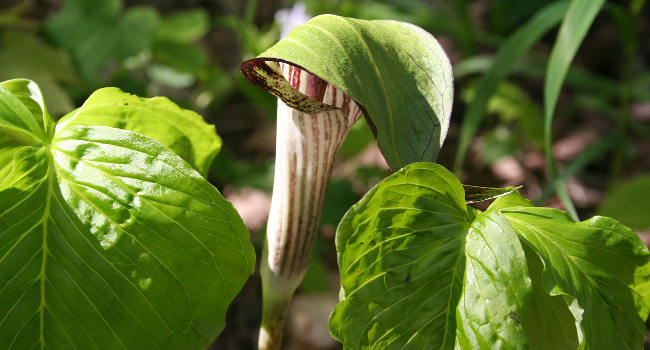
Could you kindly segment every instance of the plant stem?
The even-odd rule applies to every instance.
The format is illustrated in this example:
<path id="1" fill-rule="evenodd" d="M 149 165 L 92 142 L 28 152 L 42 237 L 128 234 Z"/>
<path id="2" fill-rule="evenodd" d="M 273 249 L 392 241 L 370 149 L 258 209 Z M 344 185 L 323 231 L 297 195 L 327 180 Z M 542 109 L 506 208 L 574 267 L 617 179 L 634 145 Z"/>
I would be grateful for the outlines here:
<path id="1" fill-rule="evenodd" d="M 259 340 L 259 349 L 276 349 L 280 347 L 286 312 L 290 299 L 301 281 L 308 266 L 319 223 L 326 191 L 335 155 L 350 128 L 360 118 L 361 112 L 356 103 L 341 91 L 308 72 L 284 63 L 280 63 L 282 74 L 294 87 L 309 97 L 341 108 L 315 114 L 308 114 L 289 107 L 278 99 L 275 176 L 272 201 L 267 228 L 267 234 L 261 269 L 263 296 L 263 316 Z"/>

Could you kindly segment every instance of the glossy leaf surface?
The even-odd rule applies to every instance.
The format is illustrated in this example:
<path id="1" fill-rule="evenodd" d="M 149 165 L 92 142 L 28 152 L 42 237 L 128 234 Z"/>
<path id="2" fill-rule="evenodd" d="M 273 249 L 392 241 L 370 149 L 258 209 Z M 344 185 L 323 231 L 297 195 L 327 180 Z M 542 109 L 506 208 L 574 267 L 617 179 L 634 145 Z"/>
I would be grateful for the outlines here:
<path id="1" fill-rule="evenodd" d="M 536 208 L 516 193 L 498 198 L 485 213 L 465 206 L 463 188 L 456 178 L 440 165 L 415 162 L 382 181 L 346 214 L 337 231 L 337 248 L 341 278 L 341 301 L 330 316 L 330 331 L 348 349 L 368 348 L 505 349 L 570 349 L 641 348 L 645 337 L 643 321 L 647 316 L 650 291 L 650 272 L 647 248 L 630 230 L 608 218 L 598 217 L 576 224 L 562 211 L 546 208 Z"/>
<path id="2" fill-rule="evenodd" d="M 143 98 L 123 92 L 116 88 L 104 88 L 98 90 L 91 95 L 80 109 L 69 114 L 59 121 L 59 127 L 75 125 L 101 125 L 130 130 L 153 138 L 166 145 L 205 176 L 209 169 L 211 163 L 221 146 L 221 140 L 215 131 L 215 127 L 206 123 L 201 116 L 194 112 L 186 109 L 182 109 L 165 97 Z"/>
<path id="3" fill-rule="evenodd" d="M 43 144 L 1 149 L 0 153 L 13 152 L 10 172 L 0 180 L 0 329 L 0 349 L 60 348 L 107 349 L 206 348 L 223 328 L 226 309 L 254 268 L 254 254 L 247 231 L 233 207 L 196 171 L 168 148 L 155 140 L 130 131 L 102 126 L 68 125 L 59 129 L 52 139 Z"/>
<path id="4" fill-rule="evenodd" d="M 335 308 L 330 318 L 330 332 L 348 348 L 398 348 L 406 344 L 415 349 L 448 349 L 454 346 L 456 307 L 463 288 L 465 236 L 470 226 L 461 183 L 442 167 L 432 163 L 417 163 L 399 171 L 374 188 L 345 215 L 338 227 L 336 241 L 340 269 L 343 300 Z"/>
<path id="5" fill-rule="evenodd" d="M 255 59 L 244 62 L 241 68 L 243 74 L 253 83 L 275 94 L 291 107 L 313 113 L 327 108 L 292 89 L 279 73 L 264 62 L 271 61 L 285 61 L 305 69 L 342 90 L 360 105 L 376 136 L 380 149 L 390 166 L 397 169 L 415 161 L 434 161 L 447 133 L 453 98 L 452 74 L 449 60 L 438 42 L 427 32 L 416 26 L 402 22 L 383 20 L 368 21 L 329 15 L 322 15 L 295 29 L 285 38 Z"/>
<path id="6" fill-rule="evenodd" d="M 516 234 L 505 218 L 496 211 L 487 211 L 476 216 L 466 237 L 465 257 L 466 256 L 464 285 L 463 292 L 457 307 L 457 342 L 461 349 L 485 349 L 489 348 L 508 349 L 525 349 L 528 345 L 527 336 L 520 320 L 526 315 L 527 307 L 531 294 L 531 282 L 528 274 L 524 252 Z"/>

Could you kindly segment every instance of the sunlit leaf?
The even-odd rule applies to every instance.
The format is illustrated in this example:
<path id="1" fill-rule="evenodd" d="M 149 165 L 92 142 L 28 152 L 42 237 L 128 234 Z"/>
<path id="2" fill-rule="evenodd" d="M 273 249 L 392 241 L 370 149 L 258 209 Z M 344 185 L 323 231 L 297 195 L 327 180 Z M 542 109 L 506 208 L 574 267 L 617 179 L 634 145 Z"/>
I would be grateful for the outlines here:
<path id="1" fill-rule="evenodd" d="M 166 145 L 205 176 L 210 168 L 211 163 L 221 146 L 221 140 L 215 131 L 215 127 L 206 123 L 201 116 L 192 111 L 180 108 L 165 97 L 143 98 L 123 92 L 116 88 L 103 88 L 93 93 L 80 109 L 69 114 L 60 121 L 59 127 L 74 125 L 102 125 L 134 131 L 153 138 Z"/>
<path id="2" fill-rule="evenodd" d="M 0 133 L 0 157 L 13 152 L 8 174 L 3 167 L 0 183 L 0 338 L 0 349 L 54 348 L 107 349 L 207 348 L 224 326 L 226 309 L 254 268 L 254 253 L 248 233 L 236 211 L 200 174 L 167 147 L 153 139 L 130 131 L 103 126 L 71 125 L 59 127 L 54 136 L 47 134 L 48 142 L 18 147 Z M 11 110 L 21 114 L 41 102 L 35 99 L 27 106 L 14 97 L 23 107 Z M 0 96 L 5 103 L 8 94 Z"/>
<path id="3" fill-rule="evenodd" d="M 348 349 L 393 348 L 434 349 L 575 349 L 579 343 L 580 349 L 641 349 L 645 336 L 644 320 L 648 315 L 650 295 L 650 264 L 648 250 L 638 237 L 627 228 L 609 218 L 597 217 L 576 224 L 565 212 L 555 209 L 534 207 L 515 192 L 499 198 L 484 212 L 465 206 L 462 186 L 454 176 L 440 165 L 415 162 L 384 180 L 348 211 L 337 230 L 337 249 L 341 280 L 340 302 L 330 317 L 330 332 Z"/>
<path id="4" fill-rule="evenodd" d="M 542 277 L 545 290 L 552 295 L 565 295 L 575 299 L 582 313 L 580 322 L 584 349 L 642 349 L 645 336 L 645 328 L 644 321 L 648 313 L 648 296 L 635 289 L 634 284 L 643 283 L 648 279 L 647 275 L 639 277 L 638 270 L 646 270 L 649 263 L 648 250 L 633 232 L 614 220 L 604 217 L 595 217 L 582 222 L 573 222 L 566 212 L 550 208 L 516 207 L 499 210 L 529 246 L 533 247 L 544 263 L 545 269 Z"/>

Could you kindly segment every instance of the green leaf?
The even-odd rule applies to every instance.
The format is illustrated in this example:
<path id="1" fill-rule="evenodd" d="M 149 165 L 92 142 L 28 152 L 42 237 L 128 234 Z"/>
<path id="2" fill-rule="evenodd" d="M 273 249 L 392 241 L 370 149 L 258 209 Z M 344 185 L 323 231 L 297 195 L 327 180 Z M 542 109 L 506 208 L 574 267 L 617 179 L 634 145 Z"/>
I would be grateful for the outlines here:
<path id="1" fill-rule="evenodd" d="M 208 31 L 210 27 L 209 18 L 208 14 L 202 9 L 197 9 L 177 12 L 165 17 L 160 21 L 160 25 L 157 29 L 157 39 L 165 41 L 170 41 L 178 43 L 191 43 L 203 37 Z"/>
<path id="2" fill-rule="evenodd" d="M 516 187 L 510 186 L 506 188 L 501 188 L 485 187 L 469 185 L 462 185 L 465 193 L 465 200 L 467 204 L 473 203 L 495 199 L 500 197 L 505 196 L 521 188 L 521 186 Z"/>
<path id="3" fill-rule="evenodd" d="M 525 317 L 521 320 L 528 337 L 529 350 L 575 350 L 578 346 L 578 333 L 575 320 L 569 309 L 570 303 L 565 295 L 552 296 L 544 290 L 542 276 L 544 268 L 544 264 L 535 251 L 528 247 L 524 246 L 529 274 L 532 285 L 532 297 Z"/>
<path id="4" fill-rule="evenodd" d="M 57 44 L 71 51 L 83 75 L 89 79 L 98 79 L 102 70 L 108 63 L 136 55 L 150 46 L 154 39 L 159 20 L 157 12 L 153 8 L 145 7 L 133 7 L 121 14 L 122 0 L 67 0 L 60 11 L 46 20 L 45 27 L 47 32 Z"/>
<path id="5" fill-rule="evenodd" d="M 465 273 L 463 293 L 458 304 L 457 315 L 457 342 L 461 349 L 521 349 L 528 348 L 527 336 L 522 325 L 531 292 L 531 282 L 528 274 L 524 252 L 516 234 L 502 215 L 495 211 L 488 211 L 478 215 L 474 220 L 466 238 L 465 254 L 467 258 L 465 266 Z"/>
<path id="6" fill-rule="evenodd" d="M 46 111 L 40 109 L 43 104 L 42 97 L 35 83 L 28 80 L 20 79 L 10 80 L 0 83 L 0 132 L 10 137 L 19 143 L 27 145 L 37 144 L 45 141 L 46 135 L 45 131 Z"/>
<path id="7" fill-rule="evenodd" d="M 648 275 L 639 276 L 638 271 L 647 271 L 649 261 L 647 248 L 634 233 L 614 220 L 604 217 L 597 217 L 581 222 L 573 222 L 566 212 L 549 208 L 515 207 L 499 210 L 528 244 L 535 249 L 543 261 L 545 268 L 543 275 L 543 282 L 545 290 L 552 295 L 565 295 L 576 299 L 577 305 L 582 313 L 580 323 L 584 339 L 580 349 L 639 349 L 643 347 L 645 332 L 644 321 L 648 313 L 648 296 L 635 289 L 634 285 L 648 279 Z"/>
<path id="8" fill-rule="evenodd" d="M 12 161 L 15 153 L 23 146 L 8 136 L 4 134 L 0 133 L 0 179 L 5 178 L 11 170 L 12 165 Z"/>
<path id="9" fill-rule="evenodd" d="M 377 185 L 345 215 L 337 230 L 337 249 L 341 280 L 341 300 L 330 317 L 330 331 L 347 349 L 374 348 L 453 349 L 529 348 L 537 349 L 641 349 L 645 336 L 644 321 L 650 309 L 650 261 L 647 248 L 634 233 L 610 218 L 598 217 L 578 223 L 572 221 L 565 212 L 555 209 L 533 207 L 515 191 L 498 199 L 484 213 L 464 206 L 462 186 L 456 178 L 439 164 L 415 163 L 400 170 Z"/>
<path id="10" fill-rule="evenodd" d="M 564 18 L 550 56 L 546 72 L 544 91 L 544 143 L 547 162 L 552 181 L 563 204 L 574 220 L 578 220 L 578 216 L 552 156 L 552 123 L 554 112 L 563 82 L 572 60 L 593 21 L 604 3 L 604 0 L 573 0 L 570 5 Z"/>
<path id="11" fill-rule="evenodd" d="M 192 111 L 180 108 L 165 97 L 143 98 L 123 92 L 116 88 L 102 88 L 93 93 L 79 110 L 73 112 L 62 118 L 59 124 L 59 128 L 74 125 L 101 125 L 130 130 L 153 138 L 166 145 L 205 176 L 210 168 L 211 163 L 221 147 L 221 140 L 215 131 L 215 127 L 206 123 L 201 116 Z"/>
<path id="12" fill-rule="evenodd" d="M 636 230 L 645 230 L 650 228 L 650 215 L 648 215 L 648 208 L 650 208 L 650 174 L 644 174 L 619 184 L 610 191 L 603 201 L 599 210 L 600 214 L 612 217 L 618 220 L 622 223 Z"/>
<path id="13" fill-rule="evenodd" d="M 483 118 L 486 105 L 490 98 L 496 90 L 499 84 L 507 75 L 514 65 L 524 53 L 546 33 L 558 24 L 566 11 L 568 3 L 563 1 L 551 3 L 542 9 L 522 27 L 510 36 L 508 40 L 502 45 L 491 67 L 480 82 L 473 99 L 463 117 L 459 142 L 459 146 L 454 164 L 454 168 L 456 172 L 461 170 L 469 145 Z"/>
<path id="14" fill-rule="evenodd" d="M 461 294 L 463 281 L 465 235 L 470 227 L 461 183 L 440 165 L 429 163 L 416 163 L 397 172 L 384 180 L 349 210 L 338 227 L 336 239 L 343 297 L 330 316 L 330 332 L 349 349 L 380 347 L 390 348 L 408 345 L 415 349 L 450 349 L 454 346 L 456 305 Z"/>
<path id="15" fill-rule="evenodd" d="M 339 226 L 336 238 L 342 289 L 342 299 L 333 312 L 330 321 L 330 331 L 348 348 L 429 348 L 452 349 L 457 340 L 466 349 L 476 349 L 487 344 L 497 347 L 518 347 L 526 337 L 520 324 L 530 292 L 530 281 L 527 276 L 524 253 L 516 235 L 505 219 L 496 211 L 479 214 L 473 220 L 464 203 L 464 196 L 460 182 L 442 166 L 430 163 L 415 163 L 404 168 L 380 183 L 347 213 Z"/>
<path id="16" fill-rule="evenodd" d="M 9 174 L 0 178 L 0 349 L 56 348 L 105 349 L 207 348 L 224 326 L 226 309 L 254 268 L 254 253 L 247 230 L 234 208 L 202 176 L 168 148 L 155 140 L 130 131 L 102 126 L 69 125 L 59 128 L 51 143 L 17 148 L 0 132 L 0 158 L 13 151 Z"/>
<path id="17" fill-rule="evenodd" d="M 303 68 L 339 88 L 361 105 L 367 120 L 374 132 L 381 150 L 389 165 L 396 169 L 417 161 L 434 161 L 447 133 L 453 98 L 452 73 L 448 58 L 439 44 L 430 34 L 418 27 L 407 23 L 384 20 L 367 21 L 330 15 L 322 15 L 295 29 L 285 38 L 255 59 L 244 62 L 240 69 L 249 81 L 275 94 L 291 107 L 312 113 L 332 108 L 301 94 L 291 87 L 277 71 L 265 63 L 269 61 L 285 61 Z"/>

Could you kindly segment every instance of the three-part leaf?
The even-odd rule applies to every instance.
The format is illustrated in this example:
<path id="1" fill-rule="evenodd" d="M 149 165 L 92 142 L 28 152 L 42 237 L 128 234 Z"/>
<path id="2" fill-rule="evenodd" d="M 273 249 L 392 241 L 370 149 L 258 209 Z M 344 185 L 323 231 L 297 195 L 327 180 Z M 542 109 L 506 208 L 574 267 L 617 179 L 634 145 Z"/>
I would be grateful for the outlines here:
<path id="1" fill-rule="evenodd" d="M 332 107 L 320 104 L 295 90 L 288 84 L 270 61 L 283 61 L 302 68 L 330 83 L 354 99 L 361 107 L 377 139 L 379 147 L 390 166 L 397 169 L 416 161 L 434 161 L 446 136 L 453 99 L 452 72 L 448 58 L 439 44 L 429 33 L 418 27 L 407 23 L 387 20 L 367 21 L 331 15 L 322 15 L 295 29 L 287 36 L 257 58 L 244 62 L 240 69 L 248 80 L 278 96 L 289 106 L 310 113 L 318 112 Z"/>
<path id="2" fill-rule="evenodd" d="M 337 230 L 337 247 L 342 286 L 341 301 L 332 314 L 330 324 L 331 333 L 349 349 L 363 348 L 514 349 L 575 349 L 578 344 L 584 349 L 641 348 L 645 334 L 643 322 L 648 312 L 649 261 L 646 246 L 628 229 L 609 218 L 598 217 L 579 223 L 572 222 L 565 213 L 555 209 L 535 208 L 515 193 L 497 199 L 487 211 L 480 212 L 465 206 L 463 188 L 457 179 L 443 167 L 432 163 L 416 163 L 402 169 L 379 184 L 347 213 Z"/>
<path id="3" fill-rule="evenodd" d="M 2 148 L 0 156 L 13 152 L 10 169 L 0 182 L 0 347 L 4 349 L 57 348 L 111 349 L 206 348 L 223 327 L 226 308 L 254 269 L 254 253 L 245 227 L 233 207 L 195 170 L 167 147 L 155 140 L 131 131 L 103 126 L 64 125 L 40 143 Z M 41 121 L 39 134 L 46 134 Z"/>

